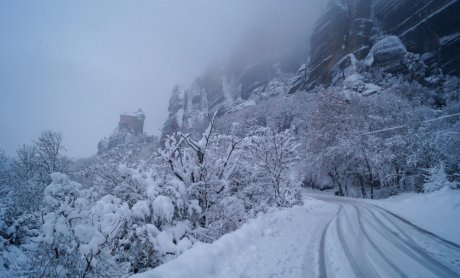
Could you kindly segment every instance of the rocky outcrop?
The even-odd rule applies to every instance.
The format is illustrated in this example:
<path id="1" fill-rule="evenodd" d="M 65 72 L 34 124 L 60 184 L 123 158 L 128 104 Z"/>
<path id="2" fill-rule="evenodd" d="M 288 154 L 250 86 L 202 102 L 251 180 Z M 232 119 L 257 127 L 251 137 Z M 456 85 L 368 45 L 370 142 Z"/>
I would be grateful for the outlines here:
<path id="1" fill-rule="evenodd" d="M 141 109 L 139 109 L 139 110 L 133 113 L 124 113 L 120 115 L 120 120 L 118 125 L 118 129 L 122 131 L 126 131 L 135 134 L 141 134 L 143 133 L 143 129 L 145 117 L 145 115 Z"/>
<path id="2" fill-rule="evenodd" d="M 370 50 L 368 54 L 365 59 L 365 64 L 370 67 L 377 67 L 381 69 L 386 72 L 395 73 L 402 72 L 405 70 L 404 65 L 406 56 L 408 52 L 405 46 L 397 36 L 388 36 L 376 42 Z"/>
<path id="3" fill-rule="evenodd" d="M 154 137 L 145 135 L 143 131 L 145 116 L 144 112 L 140 109 L 133 113 L 124 113 L 120 115 L 120 119 L 117 127 L 109 137 L 101 140 L 98 144 L 98 155 L 102 154 L 114 149 L 126 146 L 131 144 L 148 143 L 153 141 Z"/>
<path id="4" fill-rule="evenodd" d="M 304 78 L 295 82 L 291 91 L 311 88 L 317 85 L 331 85 L 337 78 L 337 68 L 343 68 L 344 63 L 350 63 L 350 57 L 354 57 L 358 60 L 366 60 L 366 65 L 394 73 L 404 73 L 407 69 L 404 64 L 404 56 L 407 52 L 420 55 L 420 59 L 427 67 L 427 74 L 441 71 L 445 74 L 460 75 L 460 10 L 460 0 L 331 0 L 327 8 L 317 22 L 311 41 L 310 59 L 305 72 Z"/>
<path id="5" fill-rule="evenodd" d="M 188 130 L 204 121 L 207 112 L 218 111 L 218 116 L 253 105 L 259 100 L 275 94 L 286 94 L 290 87 L 295 72 L 308 56 L 308 40 L 305 34 L 299 35 L 296 39 L 289 36 L 274 35 L 272 31 L 268 31 L 264 25 L 262 29 L 255 26 L 254 30 L 247 30 L 247 33 L 237 45 L 229 57 L 228 61 L 224 64 L 210 67 L 204 74 L 196 78 L 189 87 L 182 87 L 178 86 L 174 88 L 169 107 L 169 116 L 163 127 L 163 133 L 170 134 L 179 130 Z M 280 44 L 279 37 L 287 37 L 292 38 Z"/>
<path id="6" fill-rule="evenodd" d="M 237 71 L 233 69 L 218 67 L 211 68 L 203 75 L 195 79 L 191 86 L 186 89 L 177 85 L 173 90 L 168 109 L 169 116 L 163 127 L 163 133 L 170 134 L 179 130 L 188 130 L 195 127 L 199 128 L 206 116 L 207 112 L 212 112 L 217 111 L 219 116 L 228 112 L 232 112 L 245 107 L 255 104 L 258 100 L 269 97 L 275 94 L 287 94 L 291 83 L 291 79 L 294 74 L 282 72 L 278 65 L 279 64 L 271 65 L 265 62 L 250 65 Z"/>

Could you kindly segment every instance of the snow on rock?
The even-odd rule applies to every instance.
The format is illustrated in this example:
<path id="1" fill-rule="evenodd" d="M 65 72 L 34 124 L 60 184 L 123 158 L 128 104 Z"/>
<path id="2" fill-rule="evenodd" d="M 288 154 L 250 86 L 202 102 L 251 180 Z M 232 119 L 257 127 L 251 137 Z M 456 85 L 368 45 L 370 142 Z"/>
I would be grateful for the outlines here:
<path id="1" fill-rule="evenodd" d="M 354 54 L 349 54 L 337 62 L 331 69 L 330 74 L 332 78 L 332 83 L 336 83 L 339 79 L 348 77 L 356 74 L 357 72 L 357 60 Z"/>
<path id="2" fill-rule="evenodd" d="M 125 112 L 120 115 L 129 116 L 135 117 L 139 119 L 145 119 L 145 115 L 142 109 L 138 109 L 137 111 L 133 112 Z"/>
<path id="3" fill-rule="evenodd" d="M 372 83 L 365 83 L 365 92 L 364 90 L 363 95 L 370 95 L 382 91 L 382 88 L 379 86 Z"/>
<path id="4" fill-rule="evenodd" d="M 346 77 L 343 83 L 343 85 L 344 89 L 349 90 L 360 93 L 364 95 L 370 95 L 381 91 L 382 89 L 381 87 L 372 83 L 366 83 L 364 80 L 363 76 L 357 73 L 355 73 L 348 76 Z"/>
<path id="5" fill-rule="evenodd" d="M 457 41 L 460 40 L 460 33 L 456 33 L 440 38 L 440 42 L 442 46 L 443 45 L 452 44 L 452 43 Z"/>
<path id="6" fill-rule="evenodd" d="M 253 100 L 248 100 L 246 101 L 239 103 L 241 104 L 236 105 L 230 109 L 230 112 L 233 112 L 241 110 L 248 107 L 255 106 L 256 104 L 257 103 Z"/>
<path id="7" fill-rule="evenodd" d="M 306 270 L 314 271 L 315 267 L 305 265 L 315 263 L 304 261 L 306 252 L 318 252 L 308 246 L 312 232 L 316 228 L 324 225 L 336 211 L 334 204 L 325 206 L 323 202 L 313 199 L 305 200 L 305 205 L 281 210 L 276 210 L 260 215 L 234 232 L 225 235 L 211 244 L 197 243 L 190 249 L 177 258 L 150 271 L 132 276 L 136 278 L 174 278 L 183 277 L 192 278 L 221 277 L 300 277 L 304 276 Z M 162 249 L 167 250 L 172 249 L 169 236 L 165 234 L 161 238 Z"/>
<path id="8" fill-rule="evenodd" d="M 455 243 L 460 244 L 460 190 L 455 190 L 445 189 L 431 193 L 420 194 L 416 193 L 406 193 L 383 200 L 377 200 L 372 202 L 397 214 L 403 217 L 417 225 Z"/>
<path id="9" fill-rule="evenodd" d="M 388 36 L 376 42 L 365 59 L 365 63 L 367 66 L 380 67 L 386 70 L 390 70 L 400 65 L 404 58 L 407 52 L 406 48 L 398 36 Z"/>

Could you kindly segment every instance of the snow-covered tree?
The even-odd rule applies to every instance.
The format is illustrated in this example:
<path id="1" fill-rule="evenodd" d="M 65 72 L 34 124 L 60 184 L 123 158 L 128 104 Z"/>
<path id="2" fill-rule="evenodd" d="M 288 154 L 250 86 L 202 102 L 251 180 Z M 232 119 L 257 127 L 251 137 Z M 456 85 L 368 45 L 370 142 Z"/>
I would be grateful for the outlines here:
<path id="1" fill-rule="evenodd" d="M 460 182 L 451 182 L 448 177 L 446 173 L 444 163 L 440 161 L 439 165 L 434 166 L 434 167 L 427 170 L 428 173 L 425 177 L 425 182 L 423 188 L 423 192 L 432 192 L 440 190 L 444 188 L 449 189 L 460 189 Z"/>
<path id="2" fill-rule="evenodd" d="M 240 137 L 235 134 L 235 129 L 232 129 L 231 134 L 227 135 L 223 135 L 214 133 L 214 123 L 216 112 L 214 115 L 209 117 L 209 124 L 201 137 L 197 140 L 192 139 L 192 135 L 179 133 L 169 136 L 165 144 L 165 149 L 162 154 L 174 177 L 183 184 L 187 191 L 190 200 L 197 200 L 201 211 L 201 216 L 200 223 L 201 227 L 208 227 L 210 223 L 214 209 L 226 194 L 228 179 L 232 174 L 238 162 L 238 158 L 247 140 L 245 136 Z"/>
<path id="3" fill-rule="evenodd" d="M 278 131 L 271 128 L 260 128 L 252 137 L 252 144 L 251 148 L 255 158 L 255 162 L 258 166 L 259 179 L 258 183 L 265 183 L 267 187 L 271 188 L 274 202 L 278 205 L 291 205 L 299 199 L 295 200 L 296 191 L 295 187 L 298 184 L 291 184 L 289 177 L 289 170 L 294 167 L 294 162 L 298 159 L 297 150 L 298 145 L 295 139 L 295 128 L 291 127 L 284 130 Z"/>

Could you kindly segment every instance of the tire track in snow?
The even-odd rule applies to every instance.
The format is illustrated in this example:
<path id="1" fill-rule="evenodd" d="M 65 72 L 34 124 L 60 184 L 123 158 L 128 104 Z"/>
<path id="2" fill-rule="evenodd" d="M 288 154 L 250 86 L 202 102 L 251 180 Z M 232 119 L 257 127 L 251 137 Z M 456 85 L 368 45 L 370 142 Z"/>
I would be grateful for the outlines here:
<path id="1" fill-rule="evenodd" d="M 342 220 L 339 213 L 339 217 L 336 218 L 336 231 L 341 245 L 343 250 L 346 255 L 352 269 L 356 277 L 361 277 L 365 278 L 370 277 L 379 277 L 378 273 L 372 268 L 370 264 L 366 264 L 363 262 L 358 262 L 357 255 L 353 254 L 352 249 L 349 245 L 345 239 L 344 234 L 347 234 L 347 230 L 343 230 Z M 341 213 L 345 219 L 347 217 L 344 209 Z"/>
<path id="2" fill-rule="evenodd" d="M 365 237 L 370 244 L 374 249 L 387 264 L 399 275 L 399 277 L 407 278 L 408 276 L 394 263 L 385 255 L 381 248 L 378 247 L 376 243 L 372 240 L 363 224 L 362 215 L 362 213 L 356 205 L 352 205 L 356 211 L 357 213 L 359 226 Z"/>
<path id="3" fill-rule="evenodd" d="M 371 204 L 368 205 L 370 206 L 385 213 L 384 216 L 388 218 L 387 214 L 408 225 L 417 230 L 419 233 L 430 236 L 433 239 L 452 248 L 455 251 L 460 253 L 460 245 L 445 239 L 433 233 L 418 226 L 406 219 L 388 210 L 378 206 Z M 394 224 L 394 221 L 389 220 L 391 222 Z"/>
<path id="4" fill-rule="evenodd" d="M 319 275 L 317 275 L 321 278 L 327 278 L 327 271 L 325 253 L 325 243 L 327 232 L 331 223 L 336 219 L 342 209 L 343 206 L 339 204 L 339 209 L 329 222 L 328 222 L 323 231 L 321 237 L 320 241 L 319 254 Z"/>
<path id="5" fill-rule="evenodd" d="M 399 234 L 392 230 L 386 225 L 369 209 L 365 209 L 366 213 L 370 214 L 368 225 L 372 227 L 374 231 L 378 233 L 390 243 L 404 254 L 412 259 L 429 271 L 436 275 L 441 275 L 441 277 L 459 277 L 459 274 L 447 267 L 436 259 L 429 255 L 428 255 L 426 251 L 422 249 L 418 246 L 413 244 L 407 240 L 403 239 Z M 378 226 L 375 225 L 376 222 Z"/>
<path id="6" fill-rule="evenodd" d="M 439 261 L 449 268 L 453 267 L 457 269 L 456 271 L 460 272 L 460 248 L 456 248 L 457 245 L 429 232 L 425 233 L 425 230 L 413 224 L 411 225 L 403 221 L 399 221 L 399 217 L 390 218 L 394 215 L 388 213 L 383 209 L 380 210 L 379 207 L 375 207 L 375 211 L 385 219 L 402 235 L 413 244 L 419 247 L 434 259 Z M 407 227 L 411 228 L 415 227 L 419 228 L 409 234 L 403 227 Z M 441 257 L 443 260 L 439 260 Z"/>
<path id="7" fill-rule="evenodd" d="M 357 200 L 330 196 L 314 196 L 323 201 L 339 205 L 340 209 L 334 217 L 328 222 L 321 235 L 319 254 L 319 277 L 327 277 L 335 274 L 328 260 L 331 249 L 326 248 L 331 243 L 337 240 L 340 246 L 338 252 L 345 254 L 350 267 L 350 276 L 367 277 L 374 277 L 380 275 L 384 277 L 396 276 L 401 277 L 424 276 L 449 277 L 460 277 L 460 246 L 434 234 L 391 212 L 378 206 Z M 356 233 L 361 233 L 366 244 L 362 252 L 353 254 L 351 247 L 360 246 L 359 240 L 346 241 L 348 236 L 356 236 Z M 346 214 L 347 207 L 352 207 L 353 214 Z M 361 253 L 365 253 L 370 257 L 363 257 Z M 331 229 L 331 225 L 336 225 L 335 230 Z M 358 229 L 353 228 L 357 225 Z"/>

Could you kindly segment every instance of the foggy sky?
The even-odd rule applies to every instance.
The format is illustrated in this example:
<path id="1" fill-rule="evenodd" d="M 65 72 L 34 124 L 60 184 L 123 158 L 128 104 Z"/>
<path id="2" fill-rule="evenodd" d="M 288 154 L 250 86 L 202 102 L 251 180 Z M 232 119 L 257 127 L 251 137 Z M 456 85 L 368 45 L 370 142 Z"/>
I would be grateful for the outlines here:
<path id="1" fill-rule="evenodd" d="M 176 84 L 188 86 L 192 80 L 203 72 L 208 64 L 225 61 L 238 41 L 254 28 L 269 30 L 274 43 L 281 45 L 280 40 L 287 40 L 309 32 L 317 15 L 325 0 L 176 0 L 84 1 L 54 1 L 0 0 L 0 148 L 13 156 L 18 145 L 28 143 L 46 129 L 61 131 L 68 154 L 74 157 L 86 157 L 96 153 L 98 141 L 105 136 L 109 136 L 116 126 L 121 112 L 131 112 L 141 108 L 146 112 L 145 132 L 157 135 L 167 117 L 167 108 L 172 87 Z"/>

